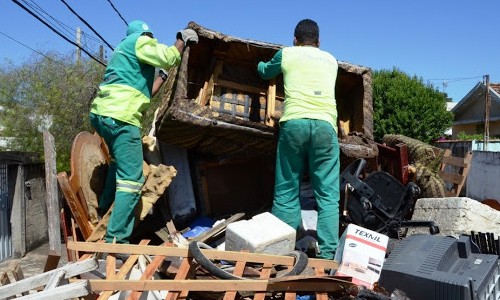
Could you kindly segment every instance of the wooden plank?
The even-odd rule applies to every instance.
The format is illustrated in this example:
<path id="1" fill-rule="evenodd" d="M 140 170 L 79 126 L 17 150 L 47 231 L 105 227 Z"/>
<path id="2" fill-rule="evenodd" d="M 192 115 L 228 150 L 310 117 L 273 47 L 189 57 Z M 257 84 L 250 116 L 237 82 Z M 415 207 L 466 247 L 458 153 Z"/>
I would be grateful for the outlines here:
<path id="1" fill-rule="evenodd" d="M 57 268 L 58 265 L 61 257 L 61 251 L 53 250 L 49 250 L 47 257 L 47 259 L 44 266 L 43 272 L 46 272 Z"/>
<path id="2" fill-rule="evenodd" d="M 147 280 L 151 279 L 151 278 L 164 261 L 165 257 L 165 256 L 161 255 L 157 255 L 146 268 L 140 278 L 140 280 Z M 142 292 L 140 291 L 131 291 L 130 295 L 129 295 L 128 299 L 134 300 L 138 300 L 142 294 Z"/>
<path id="3" fill-rule="evenodd" d="M 125 277 L 130 271 L 135 264 L 139 256 L 139 255 L 135 254 L 131 254 L 130 256 L 125 262 L 119 270 L 113 277 L 117 280 L 121 280 L 125 278 Z M 114 291 L 110 290 L 104 292 L 99 295 L 98 300 L 105 300 L 109 298 L 113 293 Z M 140 245 L 144 245 L 148 244 L 151 240 L 143 240 L 138 244 Z M 121 245 L 119 244 L 108 244 L 111 245 Z M 109 258 L 112 255 L 108 255 Z M 106 279 L 107 281 L 111 279 Z M 95 245 L 99 245 L 101 244 L 97 244 Z"/>
<path id="4" fill-rule="evenodd" d="M 64 239 L 64 243 L 67 244 L 69 239 L 73 240 L 73 238 L 69 233 L 70 227 L 67 225 L 66 220 L 66 214 L 63 207 L 62 209 L 61 207 L 60 215 L 61 225 Z M 76 261 L 76 257 L 77 257 L 75 252 L 70 250 L 66 248 L 67 256 L 67 258 L 69 262 Z"/>
<path id="5" fill-rule="evenodd" d="M 45 166 L 46 194 L 48 226 L 49 246 L 49 257 L 45 266 L 44 271 L 45 272 L 56 268 L 61 256 L 61 239 L 60 212 L 57 181 L 56 154 L 54 139 L 53 135 L 48 131 L 44 129 L 43 135 Z"/>
<path id="6" fill-rule="evenodd" d="M 191 258 L 187 258 L 182 261 L 178 271 L 175 277 L 175 280 L 184 280 L 192 276 L 193 274 L 190 270 L 194 270 L 193 265 L 192 259 Z M 169 289 L 168 288 L 169 292 L 165 300 L 174 300 L 178 299 L 181 294 L 186 297 L 189 290 L 183 289 Z"/>
<path id="7" fill-rule="evenodd" d="M 316 300 L 328 300 L 328 294 L 326 293 L 321 293 L 317 292 L 316 295 Z M 325 268 L 315 268 L 314 270 L 316 275 L 319 276 L 324 276 L 326 275 L 324 269 Z"/>
<path id="8" fill-rule="evenodd" d="M 77 197 L 71 188 L 66 172 L 60 172 L 57 177 L 58 177 L 58 181 L 67 203 L 71 210 L 71 212 L 75 219 L 85 240 L 92 234 L 92 230 L 89 224 L 89 219 Z"/>
<path id="9" fill-rule="evenodd" d="M 460 193 L 462 189 L 464 184 L 469 172 L 472 159 L 472 151 L 468 151 L 464 158 L 464 166 L 462 170 L 461 174 L 464 178 L 464 180 L 460 183 L 458 184 L 456 188 L 457 192 L 456 195 L 458 196 Z"/>
<path id="10" fill-rule="evenodd" d="M 228 80 L 219 79 L 216 83 L 217 86 L 233 89 L 241 92 L 245 92 L 259 95 L 264 92 L 262 89 L 257 87 L 243 84 L 237 82 L 233 82 Z"/>
<path id="11" fill-rule="evenodd" d="M 438 174 L 444 181 L 449 182 L 456 184 L 459 184 L 465 181 L 465 177 L 461 175 L 452 173 L 448 173 L 443 171 L 439 171 Z"/>
<path id="12" fill-rule="evenodd" d="M 218 75 L 222 72 L 223 66 L 223 60 L 218 60 L 215 67 L 213 72 L 210 78 L 206 89 L 201 100 L 200 106 L 204 106 L 208 104 L 211 99 L 214 91 L 215 84 L 218 80 Z"/>
<path id="13" fill-rule="evenodd" d="M 233 275 L 238 276 L 242 276 L 245 269 L 246 262 L 240 261 L 238 261 L 235 266 L 233 273 Z M 225 293 L 223 300 L 234 300 L 237 294 L 237 292 L 235 291 L 229 291 Z"/>
<path id="14" fill-rule="evenodd" d="M 217 234 L 218 234 L 226 229 L 227 225 L 241 219 L 245 216 L 245 213 L 238 213 L 233 215 L 223 222 L 220 223 L 213 227 L 207 231 L 192 239 L 194 241 L 205 242 L 209 239 Z"/>
<path id="15" fill-rule="evenodd" d="M 17 298 L 24 300 L 32 299 L 43 300 L 66 299 L 72 299 L 82 297 L 88 295 L 90 292 L 90 286 L 87 280 L 83 280 L 69 284 L 64 285 L 45 291 L 40 292 L 32 294 L 23 297 Z"/>
<path id="16" fill-rule="evenodd" d="M 72 234 L 73 238 L 72 241 L 78 241 L 78 236 L 76 232 L 76 228 L 74 219 L 72 217 L 71 220 L 71 226 Z M 77 260 L 80 256 L 80 253 L 77 251 L 75 251 L 75 257 Z"/>
<path id="17" fill-rule="evenodd" d="M 113 279 L 115 278 L 116 266 L 116 257 L 112 254 L 111 254 L 106 257 L 106 266 L 105 270 L 106 274 L 106 279 Z"/>
<path id="18" fill-rule="evenodd" d="M 63 278 L 64 280 L 65 271 L 60 270 L 58 271 L 52 275 L 45 287 L 44 290 L 45 291 L 55 288 L 59 285 L 62 280 Z"/>
<path id="19" fill-rule="evenodd" d="M 24 278 L 24 274 L 23 274 L 21 266 L 20 267 L 19 262 L 18 264 L 17 262 L 12 271 L 12 274 L 16 282 L 22 281 Z M 22 295 L 26 295 L 30 293 L 29 292 L 28 290 L 22 292 Z"/>
<path id="20" fill-rule="evenodd" d="M 65 272 L 65 277 L 66 279 L 97 269 L 98 265 L 97 259 L 93 258 L 86 260 L 69 264 L 66 265 L 57 269 L 40 274 L 9 284 L 9 285 L 0 287 L 0 299 L 9 297 L 18 294 L 20 294 L 26 291 L 33 290 L 46 285 L 50 279 L 56 272 L 63 271 Z"/>
<path id="21" fill-rule="evenodd" d="M 189 252 L 187 248 L 151 246 L 126 244 L 89 243 L 87 242 L 77 242 L 69 241 L 67 247 L 72 250 L 88 252 L 126 253 L 173 256 L 184 257 L 189 257 Z M 232 261 L 241 261 L 261 263 L 271 263 L 277 265 L 291 266 L 294 262 L 295 258 L 291 256 L 265 254 L 259 253 L 249 253 L 232 251 L 228 251 L 201 249 L 201 251 L 208 259 L 212 259 Z M 320 267 L 327 269 L 338 269 L 338 262 L 333 260 L 319 259 L 311 259 L 308 260 L 308 266 L 313 268 Z"/>
<path id="22" fill-rule="evenodd" d="M 10 282 L 9 278 L 7 273 L 3 271 L 0 271 L 0 286 L 3 286 L 9 284 Z"/>
<path id="23" fill-rule="evenodd" d="M 468 165 L 465 161 L 465 159 L 464 158 L 449 156 L 444 156 L 442 160 L 442 164 L 455 166 L 460 168 L 467 167 Z"/>
<path id="24" fill-rule="evenodd" d="M 271 275 L 272 267 L 273 269 L 273 264 L 271 263 L 265 263 L 263 266 L 262 271 L 261 269 L 260 279 L 269 279 Z M 266 292 L 256 292 L 254 296 L 254 300 L 265 300 Z"/>
<path id="25" fill-rule="evenodd" d="M 180 291 L 178 290 L 197 291 L 212 291 L 216 292 L 239 291 L 261 292 L 268 291 L 292 291 L 315 292 L 335 292 L 355 285 L 351 282 L 327 276 L 323 277 L 311 276 L 289 276 L 295 278 L 287 280 L 266 280 L 262 279 L 250 280 L 215 280 L 209 279 L 205 280 L 201 279 L 194 280 L 190 279 L 182 280 L 111 280 L 89 279 L 92 290 L 112 291 L 117 290 L 121 291 L 132 290 L 144 291 L 157 290 Z M 167 299 L 171 300 L 167 295 Z"/>
<path id="26" fill-rule="evenodd" d="M 266 111 L 266 115 L 265 124 L 269 126 L 273 126 L 275 125 L 275 121 L 274 117 L 276 102 L 276 82 L 274 78 L 269 81 L 269 85 L 267 93 Z"/>

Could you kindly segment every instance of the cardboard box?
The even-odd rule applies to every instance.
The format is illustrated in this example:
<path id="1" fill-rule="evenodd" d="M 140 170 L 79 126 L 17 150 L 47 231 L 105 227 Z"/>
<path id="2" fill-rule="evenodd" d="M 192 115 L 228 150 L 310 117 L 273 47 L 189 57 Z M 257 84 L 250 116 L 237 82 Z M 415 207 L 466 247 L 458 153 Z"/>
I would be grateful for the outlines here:
<path id="1" fill-rule="evenodd" d="M 339 267 L 335 274 L 338 276 L 347 276 L 352 277 L 352 282 L 366 287 L 372 289 L 374 283 L 378 281 L 385 258 L 389 238 L 385 235 L 376 232 L 350 223 L 340 239 L 338 248 L 334 259 L 339 262 Z"/>

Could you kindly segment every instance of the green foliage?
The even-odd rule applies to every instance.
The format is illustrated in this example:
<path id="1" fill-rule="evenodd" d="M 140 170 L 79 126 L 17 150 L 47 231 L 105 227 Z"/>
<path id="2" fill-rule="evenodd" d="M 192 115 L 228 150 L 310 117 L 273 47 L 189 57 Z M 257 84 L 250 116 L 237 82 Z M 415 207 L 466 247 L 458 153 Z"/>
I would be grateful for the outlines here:
<path id="1" fill-rule="evenodd" d="M 392 70 L 384 70 L 374 71 L 373 76 L 373 96 L 374 118 L 374 135 L 376 140 L 381 141 L 385 134 L 398 134 L 406 136 L 428 143 L 442 136 L 446 130 L 451 126 L 453 118 L 452 113 L 446 110 L 446 102 L 447 96 L 436 89 L 433 86 L 424 84 L 421 78 L 411 77 L 395 68 Z"/>
<path id="2" fill-rule="evenodd" d="M 481 141 L 484 139 L 484 135 L 480 134 L 467 134 L 463 131 L 457 134 L 457 138 L 460 140 L 476 140 Z"/>
<path id="3" fill-rule="evenodd" d="M 57 154 L 57 171 L 69 171 L 71 145 L 76 134 L 82 131 L 92 131 L 88 118 L 90 104 L 93 99 L 104 71 L 102 65 L 89 60 L 76 65 L 71 57 L 65 57 L 50 52 L 45 57 L 36 56 L 21 65 L 3 64 L 0 68 L 0 107 L 4 107 L 0 114 L 1 125 L 5 128 L 0 132 L 3 137 L 10 137 L 8 144 L 9 150 L 36 152 L 43 156 L 43 130 L 49 130 L 54 137 Z"/>

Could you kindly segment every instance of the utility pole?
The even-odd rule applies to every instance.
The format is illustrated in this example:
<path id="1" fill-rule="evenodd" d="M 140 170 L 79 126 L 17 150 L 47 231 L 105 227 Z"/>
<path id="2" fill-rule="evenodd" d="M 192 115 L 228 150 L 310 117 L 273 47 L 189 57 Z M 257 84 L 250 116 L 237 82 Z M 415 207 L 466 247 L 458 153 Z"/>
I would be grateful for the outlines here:
<path id="1" fill-rule="evenodd" d="M 80 27 L 77 27 L 76 38 L 77 39 L 76 42 L 77 46 L 76 53 L 76 61 L 78 65 L 80 64 L 81 60 L 81 31 Z"/>
<path id="2" fill-rule="evenodd" d="M 483 151 L 488 151 L 489 133 L 489 117 L 490 113 L 491 101 L 489 91 L 489 75 L 485 75 L 484 77 L 486 89 L 485 96 L 485 117 L 484 132 L 484 136 Z"/>
<path id="3" fill-rule="evenodd" d="M 99 48 L 99 57 L 102 62 L 104 62 L 104 49 L 103 45 L 100 45 Z"/>

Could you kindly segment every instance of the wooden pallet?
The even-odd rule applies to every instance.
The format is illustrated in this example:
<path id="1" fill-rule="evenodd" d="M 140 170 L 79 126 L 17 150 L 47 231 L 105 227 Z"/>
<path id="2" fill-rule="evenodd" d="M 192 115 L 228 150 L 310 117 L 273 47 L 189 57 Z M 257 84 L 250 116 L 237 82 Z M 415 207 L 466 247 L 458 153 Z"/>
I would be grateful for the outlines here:
<path id="1" fill-rule="evenodd" d="M 201 268 L 197 262 L 193 259 L 187 248 L 181 248 L 170 245 L 156 246 L 146 245 L 147 241 L 143 241 L 140 245 L 109 244 L 103 243 L 75 242 L 69 241 L 67 246 L 70 250 L 88 253 L 85 255 L 92 255 L 96 252 L 109 253 L 126 253 L 131 254 L 122 267 L 116 270 L 115 260 L 109 254 L 105 265 L 107 271 L 105 279 L 96 278 L 88 280 L 92 291 L 98 299 L 107 299 L 116 291 L 130 291 L 129 299 L 139 299 L 143 292 L 150 291 L 168 291 L 165 299 L 171 300 L 178 299 L 186 299 L 194 293 L 200 292 L 221 293 L 221 299 L 240 299 L 242 294 L 249 295 L 254 299 L 264 300 L 272 293 L 282 293 L 285 299 L 296 299 L 297 292 L 304 292 L 315 293 L 317 299 L 328 300 L 328 293 L 341 293 L 356 286 L 347 278 L 330 276 L 325 274 L 325 270 L 337 269 L 338 265 L 337 261 L 318 259 L 309 259 L 306 270 L 309 275 L 288 276 L 275 278 L 277 267 L 290 268 L 294 265 L 294 258 L 290 256 L 215 250 L 200 250 L 209 260 L 234 262 L 233 274 L 244 278 L 240 280 L 223 280 L 215 278 Z M 173 279 L 152 280 L 153 276 L 165 259 L 179 258 L 181 262 Z M 150 256 L 150 263 L 142 274 L 140 279 L 125 279 L 140 255 Z M 256 264 L 260 265 L 257 269 L 250 267 Z"/>
<path id="2" fill-rule="evenodd" d="M 457 197 L 459 196 L 464 184 L 466 183 L 466 179 L 471 165 L 472 155 L 472 151 L 468 151 L 463 158 L 451 156 L 451 149 L 446 149 L 443 157 L 439 173 L 438 173 L 441 178 L 447 183 L 452 185 L 450 189 L 446 189 L 445 193 L 447 197 Z"/>

